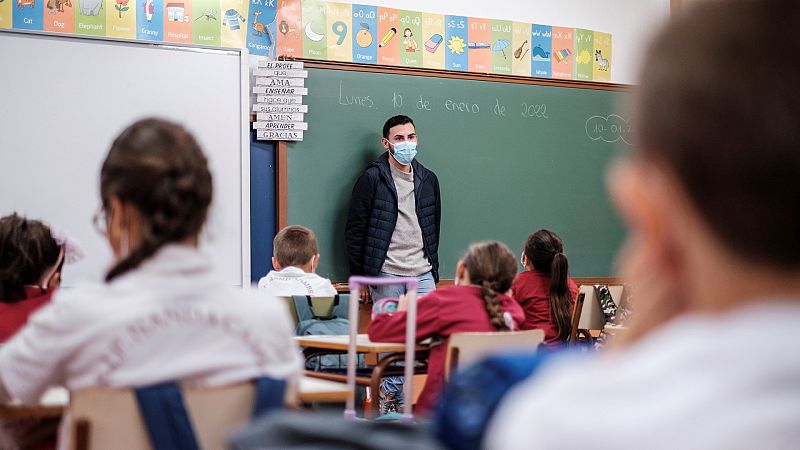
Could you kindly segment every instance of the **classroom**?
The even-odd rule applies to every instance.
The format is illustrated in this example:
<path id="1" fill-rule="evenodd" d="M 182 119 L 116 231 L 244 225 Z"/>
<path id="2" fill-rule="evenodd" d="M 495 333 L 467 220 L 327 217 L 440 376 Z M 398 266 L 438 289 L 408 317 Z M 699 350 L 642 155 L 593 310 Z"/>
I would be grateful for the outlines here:
<path id="1" fill-rule="evenodd" d="M 800 317 L 800 245 L 792 232 L 800 219 L 788 203 L 797 196 L 799 103 L 792 94 L 790 64 L 759 50 L 777 38 L 796 50 L 790 24 L 800 17 L 800 7 L 789 0 L 649 0 L 486 2 L 370 0 L 354 3 L 313 0 L 0 0 L 0 93 L 5 113 L 0 126 L 0 338 L 0 448 L 328 448 L 570 448 L 588 444 L 611 448 L 793 448 L 800 437 L 800 361 L 788 345 L 788 332 Z M 601 415 L 583 426 L 564 418 L 581 409 Z M 749 56 L 746 68 L 735 62 L 743 52 Z"/>

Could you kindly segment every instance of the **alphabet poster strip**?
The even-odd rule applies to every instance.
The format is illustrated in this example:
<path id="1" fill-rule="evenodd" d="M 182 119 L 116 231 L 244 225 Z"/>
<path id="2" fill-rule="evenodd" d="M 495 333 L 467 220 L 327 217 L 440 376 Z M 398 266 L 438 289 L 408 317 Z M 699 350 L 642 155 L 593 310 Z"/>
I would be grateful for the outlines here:
<path id="1" fill-rule="evenodd" d="M 175 42 L 214 47 L 245 48 L 252 54 L 274 59 L 299 58 L 494 74 L 607 82 L 611 81 L 613 47 L 611 34 L 592 30 L 501 20 L 441 14 L 321 0 L 0 0 L 0 28 L 77 34 L 159 42 Z"/>

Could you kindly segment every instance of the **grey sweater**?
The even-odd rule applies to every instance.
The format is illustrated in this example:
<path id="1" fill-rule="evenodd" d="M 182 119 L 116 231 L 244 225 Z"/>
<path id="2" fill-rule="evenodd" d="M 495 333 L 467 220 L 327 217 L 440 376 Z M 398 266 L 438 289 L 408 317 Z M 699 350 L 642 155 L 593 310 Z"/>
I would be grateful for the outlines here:
<path id="1" fill-rule="evenodd" d="M 422 234 L 416 212 L 416 206 L 414 188 L 414 174 L 403 172 L 390 163 L 391 172 L 398 198 L 398 217 L 384 263 L 381 271 L 402 276 L 418 276 L 431 270 L 431 265 L 426 257 L 424 252 Z"/>

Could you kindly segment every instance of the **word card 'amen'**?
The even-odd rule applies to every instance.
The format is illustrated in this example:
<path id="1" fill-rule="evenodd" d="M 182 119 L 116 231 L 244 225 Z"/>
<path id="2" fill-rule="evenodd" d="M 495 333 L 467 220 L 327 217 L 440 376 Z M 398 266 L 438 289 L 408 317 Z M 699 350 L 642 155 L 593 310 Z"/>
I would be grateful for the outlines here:
<path id="1" fill-rule="evenodd" d="M 264 140 L 303 141 L 303 131 L 308 129 L 308 125 L 304 120 L 304 115 L 307 111 L 308 106 L 301 103 L 304 96 L 308 94 L 308 89 L 303 86 L 308 74 L 307 70 L 303 70 L 303 62 L 295 61 L 260 61 L 257 68 L 252 71 L 255 78 L 255 83 L 251 92 L 257 96 L 252 108 L 257 114 L 257 119 L 252 126 L 256 131 L 257 139 Z"/>

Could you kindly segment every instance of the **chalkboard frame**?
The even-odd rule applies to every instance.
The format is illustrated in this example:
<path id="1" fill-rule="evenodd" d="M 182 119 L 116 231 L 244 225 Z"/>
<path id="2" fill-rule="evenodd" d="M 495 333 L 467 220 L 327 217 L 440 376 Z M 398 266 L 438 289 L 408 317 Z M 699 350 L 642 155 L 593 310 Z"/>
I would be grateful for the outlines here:
<path id="1" fill-rule="evenodd" d="M 299 58 L 281 58 L 281 60 L 304 62 L 304 68 L 310 68 L 362 72 L 457 79 L 504 83 L 533 85 L 598 90 L 629 92 L 633 89 L 633 85 L 614 83 L 606 83 L 572 80 L 537 78 L 509 75 L 468 72 L 462 72 L 423 68 L 412 68 L 396 66 L 381 66 L 346 62 L 324 61 Z M 276 231 L 288 226 L 288 141 L 276 141 L 276 152 L 275 156 L 276 172 Z M 440 284 L 451 284 L 453 280 L 447 279 L 441 279 Z M 347 280 L 334 280 L 335 283 L 343 283 Z"/>

